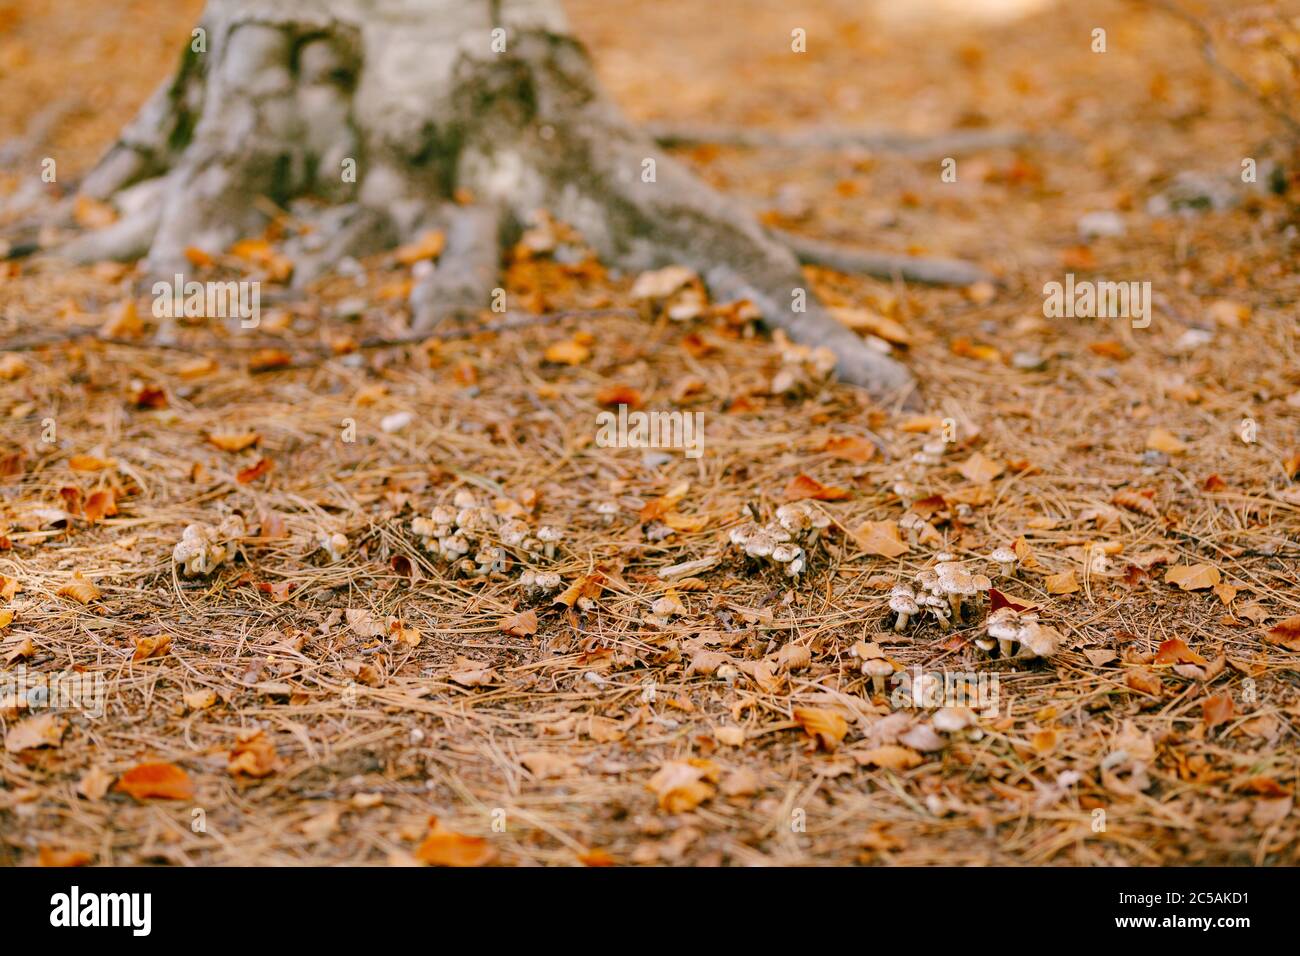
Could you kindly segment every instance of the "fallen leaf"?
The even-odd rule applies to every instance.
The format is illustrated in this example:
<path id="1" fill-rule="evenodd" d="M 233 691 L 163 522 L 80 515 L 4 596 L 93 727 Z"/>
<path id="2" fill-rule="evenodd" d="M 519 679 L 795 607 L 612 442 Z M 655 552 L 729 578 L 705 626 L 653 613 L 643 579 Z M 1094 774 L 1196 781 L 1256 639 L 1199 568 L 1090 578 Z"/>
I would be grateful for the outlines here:
<path id="1" fill-rule="evenodd" d="M 116 461 L 91 455 L 77 454 L 71 456 L 68 460 L 68 465 L 73 471 L 91 472 L 98 471 L 114 467 Z"/>
<path id="2" fill-rule="evenodd" d="M 603 388 L 598 391 L 595 397 L 597 404 L 608 407 L 613 407 L 625 405 L 632 409 L 640 408 L 644 402 L 638 389 L 617 385 Z"/>
<path id="3" fill-rule="evenodd" d="M 544 352 L 545 361 L 555 364 L 562 364 L 574 366 L 584 363 L 591 357 L 591 351 L 587 346 L 575 339 L 571 339 L 551 344 Z"/>
<path id="4" fill-rule="evenodd" d="M 74 573 L 73 578 L 55 592 L 60 596 L 70 597 L 83 605 L 97 599 L 103 594 L 93 583 L 84 578 L 79 571 Z"/>
<path id="5" fill-rule="evenodd" d="M 528 637 L 533 635 L 537 632 L 538 622 L 536 611 L 531 608 L 523 612 L 506 618 L 500 625 L 500 630 L 506 634 L 518 637 Z"/>
<path id="6" fill-rule="evenodd" d="M 1181 638 L 1173 638 L 1162 642 L 1159 647 L 1153 663 L 1162 665 L 1187 664 L 1204 665 L 1208 663 L 1206 659 L 1192 651 Z"/>
<path id="7" fill-rule="evenodd" d="M 59 747 L 68 725 L 66 721 L 53 714 L 42 714 L 37 716 L 28 718 L 12 726 L 5 737 L 5 750 L 12 753 L 43 747 Z"/>
<path id="8" fill-rule="evenodd" d="M 1146 447 L 1150 450 L 1157 451 L 1172 455 L 1182 454 L 1188 446 L 1166 429 L 1160 428 L 1155 428 L 1149 434 L 1146 441 Z"/>
<path id="9" fill-rule="evenodd" d="M 445 829 L 437 822 L 414 854 L 418 860 L 429 865 L 456 867 L 478 867 L 489 863 L 495 856 L 495 851 L 484 838 L 470 836 Z"/>
<path id="10" fill-rule="evenodd" d="M 1212 588 L 1221 582 L 1221 574 L 1217 567 L 1207 564 L 1201 564 L 1193 566 L 1181 565 L 1173 566 L 1167 569 L 1164 579 L 1165 583 L 1174 584 L 1186 591 L 1200 590 Z"/>
<path id="11" fill-rule="evenodd" d="M 909 546 L 900 539 L 897 523 L 891 520 L 883 521 L 866 521 L 853 532 L 854 540 L 866 553 L 891 558 L 897 557 L 909 551 Z"/>
<path id="12" fill-rule="evenodd" d="M 241 733 L 228 757 L 227 770 L 232 776 L 244 775 L 259 778 L 267 776 L 278 768 L 278 756 L 273 744 L 262 730 L 255 731 Z"/>
<path id="13" fill-rule="evenodd" d="M 854 760 L 861 766 L 875 766 L 885 769 L 900 771 L 914 768 L 922 763 L 923 759 L 920 754 L 910 748 L 894 745 L 885 745 L 862 752 L 853 753 Z"/>
<path id="14" fill-rule="evenodd" d="M 1049 594 L 1064 594 L 1075 593 L 1081 589 L 1073 569 L 1069 569 L 1061 573 L 1044 576 L 1044 586 Z"/>
<path id="15" fill-rule="evenodd" d="M 680 813 L 689 811 L 714 795 L 714 789 L 705 779 L 708 768 L 699 765 L 704 762 L 671 761 L 664 764 L 647 783 L 647 788 L 658 795 L 658 806 L 667 813 Z"/>
<path id="16" fill-rule="evenodd" d="M 784 490 L 783 495 L 785 501 L 790 502 L 807 499 L 812 499 L 824 501 L 841 500 L 850 497 L 850 492 L 845 489 L 824 485 L 808 475 L 801 473 L 790 480 Z"/>
<path id="17" fill-rule="evenodd" d="M 85 851 L 56 850 L 42 845 L 38 852 L 39 865 L 44 868 L 61 868 L 85 866 L 93 861 L 94 855 Z"/>
<path id="18" fill-rule="evenodd" d="M 221 450 L 229 452 L 239 452 L 256 445 L 261 441 L 261 435 L 257 432 L 249 431 L 247 432 L 211 433 L 205 437 L 208 442 Z"/>
<path id="19" fill-rule="evenodd" d="M 133 662 L 164 656 L 171 646 L 172 640 L 171 635 L 159 635 L 155 636 L 141 636 L 135 638 L 135 648 L 132 658 Z"/>
<path id="20" fill-rule="evenodd" d="M 77 792 L 90 801 L 99 801 L 107 792 L 115 778 L 98 765 L 94 765 L 83 774 L 77 786 Z"/>
<path id="21" fill-rule="evenodd" d="M 236 475 L 236 480 L 242 484 L 247 484 L 269 473 L 274 468 L 274 464 L 270 459 L 264 458 L 260 458 L 254 465 L 240 470 Z"/>
<path id="22" fill-rule="evenodd" d="M 1266 642 L 1280 646 L 1294 652 L 1300 652 L 1300 616 L 1293 616 L 1277 623 L 1267 631 L 1264 638 Z"/>
<path id="23" fill-rule="evenodd" d="M 182 768 L 170 763 L 143 763 L 129 770 L 121 776 L 114 789 L 128 794 L 139 800 L 150 798 L 184 800 L 192 799 L 194 792 L 193 782 Z"/>
<path id="24" fill-rule="evenodd" d="M 1202 707 L 1203 719 L 1207 729 L 1211 729 L 1229 721 L 1235 716 L 1235 707 L 1231 696 L 1228 692 L 1223 692 L 1204 699 Z"/>
<path id="25" fill-rule="evenodd" d="M 445 234 L 438 230 L 430 230 L 425 232 L 413 242 L 399 247 L 395 253 L 395 260 L 404 266 L 411 266 L 422 260 L 435 259 L 440 256 L 445 246 Z"/>
<path id="26" fill-rule="evenodd" d="M 831 436 L 822 446 L 820 450 L 838 459 L 858 463 L 866 463 L 873 458 L 877 450 L 875 444 L 868 440 L 857 436 Z"/>
<path id="27" fill-rule="evenodd" d="M 988 458 L 979 452 L 975 452 L 968 460 L 957 466 L 957 471 L 974 484 L 987 484 L 1002 474 L 1005 466 Z"/>
<path id="28" fill-rule="evenodd" d="M 826 751 L 833 751 L 843 739 L 848 729 L 847 721 L 839 712 L 821 708 L 795 708 L 792 715 L 817 746 Z"/>

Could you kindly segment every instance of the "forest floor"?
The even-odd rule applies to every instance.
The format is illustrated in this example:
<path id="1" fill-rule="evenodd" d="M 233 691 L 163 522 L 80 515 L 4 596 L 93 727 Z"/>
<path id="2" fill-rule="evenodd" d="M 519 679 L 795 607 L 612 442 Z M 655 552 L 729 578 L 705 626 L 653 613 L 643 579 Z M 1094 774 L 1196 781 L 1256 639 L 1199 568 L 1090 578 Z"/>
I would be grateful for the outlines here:
<path id="1" fill-rule="evenodd" d="M 957 181 L 941 180 L 942 156 L 845 149 L 704 146 L 679 152 L 702 176 L 785 228 L 879 250 L 965 257 L 997 274 L 999 285 L 937 290 L 808 270 L 817 294 L 887 340 L 923 382 L 921 411 L 876 406 L 854 389 L 811 381 L 801 393 L 776 390 L 782 351 L 732 302 L 667 311 L 632 297 L 634 277 L 550 255 L 546 228 L 511 258 L 505 282 L 512 308 L 537 317 L 523 328 L 405 342 L 412 254 L 380 254 L 298 296 L 277 283 L 275 232 L 201 262 L 207 276 L 262 280 L 262 324 L 170 323 L 160 345 L 149 290 L 131 266 L 71 268 L 35 258 L 0 267 L 0 675 L 8 684 L 40 672 L 102 695 L 103 714 L 0 698 L 0 863 L 195 864 L 1296 864 L 1299 860 L 1300 620 L 1297 553 L 1300 524 L 1300 366 L 1297 362 L 1296 198 L 1240 184 L 1241 162 L 1277 136 L 1256 106 L 1210 72 L 1185 26 L 1132 3 L 1061 4 L 1008 22 L 902 21 L 830 1 L 795 19 L 782 2 L 615 4 L 572 0 L 567 7 L 612 94 L 636 120 L 763 128 L 1022 129 L 1025 144 L 957 156 Z M 55 156 L 60 184 L 83 174 L 174 64 L 200 3 L 0 2 L 0 195 L 17 196 Z M 895 632 L 889 594 L 946 550 L 1062 636 L 1060 652 L 1044 661 L 982 654 L 983 612 L 945 632 L 929 619 Z M 427 552 L 412 523 L 460 492 L 503 517 L 559 529 L 560 602 L 524 593 L 518 562 L 503 573 L 461 574 Z M 747 563 L 727 541 L 747 504 L 763 519 L 800 496 L 830 520 L 799 579 Z M 947 713 L 956 730 L 861 673 L 872 658 L 912 673 L 997 675 L 997 711 Z M 703 455 L 599 446 L 597 414 L 618 403 L 704 414 Z M 1043 285 L 1066 277 L 1150 282 L 1153 320 L 1045 318 Z M 171 557 L 186 525 L 234 516 L 246 526 L 211 575 L 184 577 Z M 1161 218 L 1147 208 L 1182 173 L 1227 184 L 1227 207 Z M 986 556 L 1013 544 L 1020 560 L 1004 579 Z M 661 569 L 699 558 L 703 571 L 665 581 Z M 915 545 L 896 526 L 909 512 L 923 519 Z M 1088 219 L 1123 235 L 1081 237 L 1080 218 Z M 808 53 L 790 52 L 791 28 L 807 29 Z M 335 533 L 347 539 L 336 560 L 320 544 Z M 1090 51 L 1093 28 L 1107 29 L 1107 53 Z M 87 203 L 78 214 L 91 227 L 105 212 Z"/>

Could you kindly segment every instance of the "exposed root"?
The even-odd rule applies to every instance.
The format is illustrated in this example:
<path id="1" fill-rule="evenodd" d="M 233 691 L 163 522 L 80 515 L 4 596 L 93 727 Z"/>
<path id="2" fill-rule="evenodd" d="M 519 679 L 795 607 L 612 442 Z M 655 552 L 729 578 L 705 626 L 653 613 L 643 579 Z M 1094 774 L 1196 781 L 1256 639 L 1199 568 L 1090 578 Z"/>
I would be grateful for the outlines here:
<path id="1" fill-rule="evenodd" d="M 995 278 L 972 264 L 961 260 L 865 252 L 844 245 L 818 240 L 779 230 L 770 230 L 790 248 L 802 263 L 820 266 L 848 274 L 859 274 L 887 280 L 897 279 L 931 285 L 968 286 L 980 282 L 996 282 Z"/>
<path id="2" fill-rule="evenodd" d="M 931 159 L 1022 145 L 1029 137 L 1019 130 L 967 130 L 929 136 L 912 136 L 889 132 L 876 132 L 837 128 L 822 128 L 788 131 L 673 124 L 652 124 L 645 129 L 664 148 L 710 144 L 752 148 L 765 148 L 819 151 L 856 148 L 897 154 L 914 159 Z"/>
<path id="3" fill-rule="evenodd" d="M 476 312 L 488 308 L 500 274 L 500 214 L 493 206 L 480 205 L 454 209 L 448 229 L 446 246 L 434 269 L 417 283 L 410 297 L 413 314 L 413 327 L 417 330 L 431 330 L 445 317 Z"/>

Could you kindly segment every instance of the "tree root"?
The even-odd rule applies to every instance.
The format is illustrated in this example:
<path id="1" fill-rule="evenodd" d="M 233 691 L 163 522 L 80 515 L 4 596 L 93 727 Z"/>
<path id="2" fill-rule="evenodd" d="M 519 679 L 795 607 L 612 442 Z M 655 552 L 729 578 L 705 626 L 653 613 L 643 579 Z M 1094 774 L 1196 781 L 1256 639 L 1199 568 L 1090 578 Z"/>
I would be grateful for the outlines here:
<path id="1" fill-rule="evenodd" d="M 188 246 L 218 253 L 266 225 L 264 198 L 316 227 L 286 244 L 301 285 L 339 261 L 443 225 L 447 239 L 439 264 L 418 275 L 410 300 L 416 330 L 431 330 L 447 315 L 489 309 L 499 271 L 502 223 L 524 221 L 541 208 L 575 228 L 608 265 L 634 271 L 681 263 L 697 270 L 716 298 L 753 301 L 766 322 L 802 344 L 828 347 L 838 355 L 838 375 L 883 401 L 910 400 L 916 384 L 906 367 L 877 352 L 828 314 L 808 288 L 797 256 L 853 271 L 931 281 L 968 281 L 958 264 L 867 256 L 792 237 L 773 238 L 739 203 L 713 190 L 626 121 L 600 93 L 589 59 L 577 41 L 539 21 L 511 33 L 509 52 L 474 51 L 457 44 L 436 58 L 412 39 L 411 56 L 435 64 L 441 88 L 424 91 L 402 72 L 368 64 L 362 56 L 377 40 L 360 36 L 372 23 L 294 18 L 267 5 L 253 18 L 220 14 L 240 7 L 212 7 L 208 56 L 186 57 L 176 78 L 155 97 L 86 181 L 87 191 L 116 201 L 122 215 L 117 225 L 76 239 L 61 251 L 77 259 L 132 258 L 145 253 L 153 274 L 184 272 Z M 548 7 L 511 0 L 506 6 L 524 18 Z M 467 190 L 474 204 L 458 207 L 450 197 Z M 338 173 L 352 159 L 358 174 L 352 182 Z M 328 203 L 299 212 L 305 197 Z M 415 113 L 394 118 L 390 103 Z M 439 28 L 425 17 L 419 29 Z"/>
<path id="2" fill-rule="evenodd" d="M 667 148 L 713 144 L 749 148 L 832 151 L 855 148 L 896 154 L 918 160 L 942 158 L 987 150 L 1023 145 L 1029 137 L 1019 130 L 966 130 L 928 136 L 909 136 L 901 133 L 864 131 L 839 128 L 820 128 L 786 131 L 695 125 L 651 124 L 644 129 L 659 145 Z"/>
<path id="3" fill-rule="evenodd" d="M 780 230 L 770 230 L 791 249 L 802 263 L 820 266 L 847 274 L 860 274 L 886 280 L 900 279 L 923 284 L 950 286 L 968 286 L 980 282 L 996 282 L 995 278 L 972 264 L 961 260 L 865 252 L 839 244 L 817 240 Z"/>

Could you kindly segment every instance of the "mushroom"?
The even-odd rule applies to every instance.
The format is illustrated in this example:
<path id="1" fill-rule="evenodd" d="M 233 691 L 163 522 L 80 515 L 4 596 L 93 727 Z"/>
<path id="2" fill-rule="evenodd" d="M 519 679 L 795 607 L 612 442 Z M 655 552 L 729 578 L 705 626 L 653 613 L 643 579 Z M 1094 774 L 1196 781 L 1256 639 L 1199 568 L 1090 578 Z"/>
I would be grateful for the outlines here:
<path id="1" fill-rule="evenodd" d="M 1001 577 L 1008 578 L 1013 576 L 1017 557 L 1015 552 L 1011 547 L 1002 546 L 997 548 L 990 554 L 989 559 L 1000 567 Z"/>
<path id="2" fill-rule="evenodd" d="M 439 505 L 432 509 L 429 520 L 437 529 L 435 537 L 445 537 L 450 533 L 456 522 L 457 510 L 445 505 Z"/>
<path id="3" fill-rule="evenodd" d="M 485 545 L 475 554 L 474 559 L 477 564 L 477 574 L 481 576 L 494 571 L 503 572 L 506 567 L 504 549 L 493 545 Z"/>
<path id="4" fill-rule="evenodd" d="M 760 531 L 754 521 L 746 521 L 742 524 L 732 528 L 729 533 L 729 539 L 732 545 L 739 547 L 744 548 L 751 538 Z"/>
<path id="5" fill-rule="evenodd" d="M 915 547 L 918 543 L 920 534 L 925 525 L 924 519 L 914 512 L 908 511 L 899 520 L 898 527 L 906 533 L 909 544 Z"/>
<path id="6" fill-rule="evenodd" d="M 861 666 L 862 673 L 871 679 L 873 689 L 876 694 L 883 694 L 885 690 L 885 678 L 893 674 L 893 666 L 886 660 L 878 658 L 864 660 Z"/>
<path id="7" fill-rule="evenodd" d="M 893 484 L 892 489 L 895 495 L 897 495 L 905 508 L 910 508 L 917 498 L 919 493 L 917 488 L 913 483 L 901 478 Z"/>
<path id="8" fill-rule="evenodd" d="M 443 555 L 449 560 L 454 560 L 463 557 L 469 553 L 470 545 L 466 538 L 459 534 L 455 534 L 439 539 L 438 543 Z"/>
<path id="9" fill-rule="evenodd" d="M 331 562 L 337 562 L 349 549 L 349 541 L 344 534 L 336 532 L 332 534 L 322 533 L 319 544 L 320 549 L 324 550 L 329 554 Z"/>
<path id="10" fill-rule="evenodd" d="M 961 707 L 944 707 L 935 712 L 931 722 L 935 730 L 945 733 L 952 733 L 957 732 L 974 723 L 974 715 L 969 708 Z"/>
<path id="11" fill-rule="evenodd" d="M 895 585 L 891 593 L 889 608 L 898 615 L 893 629 L 899 633 L 906 628 L 909 618 L 918 613 L 919 608 L 915 599 L 915 594 L 911 588 L 904 584 Z"/>
<path id="12" fill-rule="evenodd" d="M 543 545 L 545 556 L 549 559 L 554 559 L 556 548 L 556 544 L 564 538 L 563 532 L 558 529 L 551 526 L 542 526 L 537 531 L 537 538 Z"/>
<path id="13" fill-rule="evenodd" d="M 930 592 L 921 601 L 929 610 L 938 622 L 941 630 L 949 630 L 951 614 L 949 601 L 940 593 Z"/>
<path id="14" fill-rule="evenodd" d="M 1035 621 L 1030 621 L 1021 628 L 1018 637 L 1020 644 L 1020 652 L 1022 656 L 1033 658 L 1046 658 L 1055 655 L 1059 650 L 1061 635 L 1055 629 L 1041 625 Z"/>
<path id="15" fill-rule="evenodd" d="M 1011 656 L 1013 646 L 1017 641 L 1021 626 L 1018 612 L 1010 607 L 1003 607 L 993 612 L 989 617 L 986 623 L 988 638 L 997 641 L 1003 658 Z"/>
<path id="16" fill-rule="evenodd" d="M 681 603 L 675 596 L 665 595 L 655 600 L 652 605 L 651 610 L 656 617 L 667 618 L 683 613 L 684 609 Z"/>
<path id="17" fill-rule="evenodd" d="M 173 560 L 182 566 L 182 575 L 189 577 L 207 575 L 224 561 L 228 553 L 226 547 L 219 542 L 216 529 L 206 524 L 196 523 L 186 526 L 179 541 L 175 546 L 173 552 Z"/>
<path id="18" fill-rule="evenodd" d="M 795 502 L 780 506 L 775 513 L 777 521 L 785 531 L 795 537 L 812 528 L 812 515 L 804 502 Z"/>
<path id="19" fill-rule="evenodd" d="M 498 536 L 504 546 L 512 548 L 519 547 L 529 534 L 528 524 L 516 519 L 505 521 L 498 529 Z"/>
<path id="20" fill-rule="evenodd" d="M 470 490 L 462 488 L 457 491 L 453 498 L 453 503 L 456 509 L 460 509 L 476 507 L 478 503 L 477 497 Z"/>
<path id="21" fill-rule="evenodd" d="M 803 565 L 802 559 L 804 551 L 799 546 L 792 543 L 783 543 L 775 545 L 770 556 L 774 562 L 787 565 L 787 573 L 795 577 L 802 571 Z"/>
<path id="22" fill-rule="evenodd" d="M 560 574 L 553 572 L 539 572 L 527 569 L 520 576 L 519 583 L 526 593 L 533 595 L 543 595 L 557 591 L 563 582 Z"/>
<path id="23" fill-rule="evenodd" d="M 618 503 L 614 501 L 602 501 L 595 506 L 594 510 L 600 517 L 603 524 L 608 526 L 613 522 L 620 509 Z"/>
<path id="24" fill-rule="evenodd" d="M 953 562 L 945 562 L 936 566 L 939 589 L 941 593 L 947 596 L 954 620 L 960 621 L 963 611 L 964 599 L 974 595 L 977 590 L 973 576 L 962 566 Z"/>
<path id="25" fill-rule="evenodd" d="M 747 556 L 758 559 L 767 558 L 771 556 L 777 544 L 770 533 L 764 529 L 758 531 L 749 538 L 744 546 Z"/>

